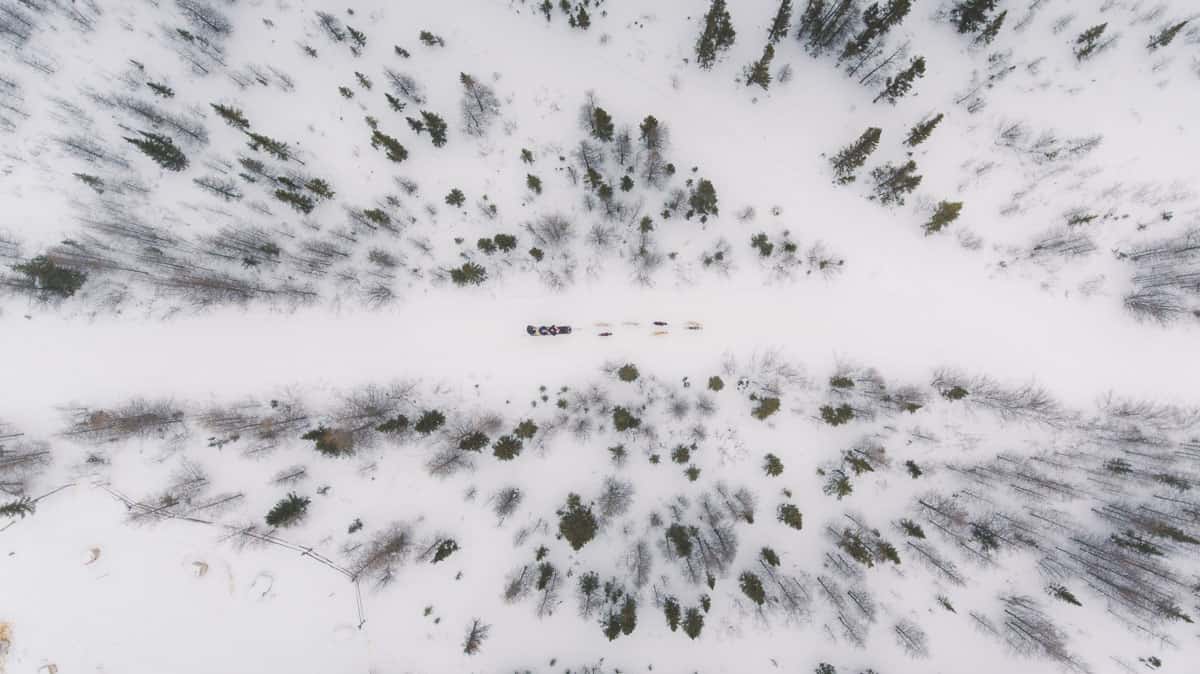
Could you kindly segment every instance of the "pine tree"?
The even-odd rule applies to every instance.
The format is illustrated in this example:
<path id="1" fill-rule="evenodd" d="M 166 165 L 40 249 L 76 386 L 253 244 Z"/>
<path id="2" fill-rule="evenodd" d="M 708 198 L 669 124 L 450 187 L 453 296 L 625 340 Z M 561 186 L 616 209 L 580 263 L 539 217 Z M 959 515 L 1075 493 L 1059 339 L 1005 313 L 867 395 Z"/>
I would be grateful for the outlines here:
<path id="1" fill-rule="evenodd" d="M 658 120 L 653 115 L 648 115 L 639 126 L 640 135 L 639 138 L 646 150 L 653 152 L 658 152 L 662 150 L 665 144 L 665 136 Z"/>
<path id="2" fill-rule="evenodd" d="M 557 513 L 560 517 L 559 532 L 566 539 L 573 549 L 577 551 L 594 538 L 598 525 L 590 506 L 584 507 L 578 494 L 571 493 L 568 497 L 566 506 Z"/>
<path id="3" fill-rule="evenodd" d="M 290 150 L 287 144 L 257 133 L 248 133 L 249 140 L 248 145 L 251 149 L 256 150 L 262 149 L 271 155 L 282 161 L 288 161 L 290 157 Z"/>
<path id="4" fill-rule="evenodd" d="M 1175 38 L 1178 33 L 1186 24 L 1190 22 L 1190 18 L 1163 29 L 1160 33 L 1153 36 L 1148 44 L 1148 48 L 1151 52 L 1160 47 L 1168 46 Z"/>
<path id="5" fill-rule="evenodd" d="M 935 116 L 919 123 L 910 130 L 904 142 L 908 147 L 914 147 L 922 143 L 927 140 L 933 131 L 944 118 L 944 114 L 940 113 Z"/>
<path id="6" fill-rule="evenodd" d="M 842 40 L 852 27 L 856 5 L 855 0 L 810 0 L 802 15 L 797 32 L 797 38 L 806 43 L 806 49 L 812 56 L 818 56 Z"/>
<path id="7" fill-rule="evenodd" d="M 441 412 L 437 410 L 426 410 L 419 418 L 414 426 L 414 430 L 424 435 L 430 434 L 443 426 L 445 422 L 445 415 Z"/>
<path id="8" fill-rule="evenodd" d="M 543 0 L 539 6 L 539 10 L 543 13 L 547 21 L 550 22 L 552 18 L 553 5 L 551 0 Z"/>
<path id="9" fill-rule="evenodd" d="M 34 514 L 36 508 L 35 503 L 30 497 L 22 497 L 0 506 L 0 516 L 12 518 L 19 516 L 23 519 L 27 516 Z"/>
<path id="10" fill-rule="evenodd" d="M 976 38 L 976 43 L 987 45 L 991 43 L 998 34 L 1007 16 L 1007 10 L 1004 10 L 990 20 Z"/>
<path id="11" fill-rule="evenodd" d="M 351 39 L 354 44 L 350 47 L 352 52 L 356 56 L 360 55 L 367 42 L 365 34 L 348 25 L 346 25 L 347 31 Z"/>
<path id="12" fill-rule="evenodd" d="M 24 263 L 18 264 L 11 268 L 15 271 L 24 275 L 33 287 L 44 294 L 66 298 L 75 294 L 87 279 L 88 275 L 84 272 L 60 266 L 48 257 L 43 255 L 35 257 Z"/>
<path id="13" fill-rule="evenodd" d="M 438 563 L 447 558 L 459 549 L 457 542 L 452 539 L 446 539 L 439 542 L 434 555 L 431 560 L 432 565 Z"/>
<path id="14" fill-rule="evenodd" d="M 445 198 L 445 203 L 452 206 L 461 207 L 465 201 L 465 195 L 459 188 L 453 188 L 447 195 Z"/>
<path id="15" fill-rule="evenodd" d="M 430 133 L 432 142 L 435 147 L 441 147 L 445 145 L 447 141 L 447 125 L 442 117 L 434 113 L 422 110 L 420 113 L 423 119 L 426 130 Z"/>
<path id="16" fill-rule="evenodd" d="M 925 234 L 928 235 L 939 232 L 948 225 L 958 218 L 964 202 L 955 202 L 941 201 L 937 206 L 936 210 L 924 227 Z"/>
<path id="17" fill-rule="evenodd" d="M 777 520 L 794 529 L 799 530 L 803 529 L 803 517 L 801 512 L 794 504 L 788 503 L 784 503 L 779 506 L 777 510 Z"/>
<path id="18" fill-rule="evenodd" d="M 612 140 L 614 133 L 614 124 L 610 115 L 602 108 L 597 106 L 592 109 L 590 122 L 591 136 L 602 141 L 607 142 Z"/>
<path id="19" fill-rule="evenodd" d="M 910 161 L 898 167 L 889 163 L 877 168 L 871 172 L 876 184 L 876 195 L 883 205 L 903 205 L 905 195 L 912 192 L 921 182 L 922 176 L 915 174 L 917 167 L 914 161 Z"/>
<path id="20" fill-rule="evenodd" d="M 636 599 L 630 595 L 626 595 L 620 611 L 620 625 L 622 634 L 627 636 L 632 634 L 636 627 L 637 619 L 636 613 L 637 607 Z"/>
<path id="21" fill-rule="evenodd" d="M 146 82 L 147 86 L 157 95 L 164 98 L 173 98 L 175 94 L 173 89 L 170 86 L 153 82 Z"/>
<path id="22" fill-rule="evenodd" d="M 526 184 L 529 189 L 536 194 L 542 194 L 542 182 L 539 176 L 531 174 L 527 174 Z"/>
<path id="23" fill-rule="evenodd" d="M 987 22 L 990 14 L 995 8 L 996 0 L 962 0 L 951 9 L 950 16 L 960 34 L 974 33 Z"/>
<path id="24" fill-rule="evenodd" d="M 776 477 L 782 474 L 784 467 L 782 462 L 779 457 L 772 453 L 767 453 L 764 458 L 764 471 L 769 476 Z"/>
<path id="25" fill-rule="evenodd" d="M 719 215 L 718 200 L 715 188 L 710 180 L 702 178 L 696 182 L 696 186 L 689 198 L 689 204 L 691 211 L 702 216 L 713 215 Z"/>
<path id="26" fill-rule="evenodd" d="M 712 0 L 710 8 L 705 17 L 705 27 L 695 46 L 697 62 L 702 69 L 711 69 L 714 64 L 719 53 L 729 48 L 734 43 L 736 34 L 731 22 L 731 17 L 726 5 L 726 0 Z"/>
<path id="27" fill-rule="evenodd" d="M 869 57 L 872 45 L 892 28 L 902 22 L 911 9 L 911 0 L 890 0 L 884 9 L 877 2 L 871 5 L 862 13 L 863 28 L 857 35 L 846 43 L 839 58 L 839 62 L 856 57 Z"/>
<path id="28" fill-rule="evenodd" d="M 328 182 L 319 178 L 313 178 L 305 183 L 305 188 L 322 198 L 331 199 L 335 194 Z"/>
<path id="29" fill-rule="evenodd" d="M 746 72 L 746 86 L 757 84 L 765 90 L 768 89 L 772 78 L 770 72 L 770 66 L 775 53 L 773 45 L 768 43 L 765 47 L 761 58 L 748 66 Z"/>
<path id="30" fill-rule="evenodd" d="M 286 528 L 294 525 L 301 521 L 305 515 L 310 502 L 309 497 L 301 497 L 292 492 L 274 506 L 267 514 L 265 520 L 268 526 Z"/>
<path id="31" fill-rule="evenodd" d="M 577 13 L 573 19 L 572 27 L 576 27 L 580 29 L 585 30 L 590 27 L 590 16 L 583 5 L 579 5 Z"/>
<path id="32" fill-rule="evenodd" d="M 786 37 L 790 29 L 790 23 L 792 12 L 792 7 L 791 0 L 781 0 L 780 5 L 769 29 L 768 38 L 770 44 L 776 44 L 782 39 Z"/>
<path id="33" fill-rule="evenodd" d="M 699 637 L 704 625 L 704 618 L 699 609 L 693 606 L 687 610 L 683 625 L 684 632 L 689 638 L 694 640 Z"/>
<path id="34" fill-rule="evenodd" d="M 274 192 L 274 196 L 279 200 L 291 206 L 296 210 L 305 214 L 309 214 L 315 206 L 313 200 L 305 195 L 300 193 L 282 189 L 279 189 Z"/>
<path id="35" fill-rule="evenodd" d="M 497 440 L 493 446 L 493 453 L 496 458 L 503 461 L 508 461 L 514 459 L 520 454 L 523 444 L 521 440 L 511 435 L 503 435 Z"/>
<path id="36" fill-rule="evenodd" d="M 385 97 L 393 110 L 397 112 L 401 112 L 406 108 L 406 103 L 401 101 L 397 98 L 389 93 L 385 93 Z"/>
<path id="37" fill-rule="evenodd" d="M 162 167 L 171 171 L 182 171 L 188 167 L 189 161 L 182 151 L 176 146 L 171 138 L 162 135 L 139 130 L 142 138 L 123 138 L 128 142 L 136 146 L 145 154 Z"/>
<path id="38" fill-rule="evenodd" d="M 766 593 L 761 581 L 756 574 L 746 571 L 741 574 L 739 578 L 739 586 L 743 593 L 757 605 L 762 606 L 766 600 Z"/>
<path id="39" fill-rule="evenodd" d="M 401 145 L 397 139 L 376 129 L 373 132 L 371 140 L 371 146 L 377 149 L 382 146 L 388 159 L 398 163 L 407 159 L 408 154 L 406 149 Z"/>
<path id="40" fill-rule="evenodd" d="M 1077 60 L 1081 61 L 1087 58 L 1095 52 L 1103 43 L 1097 43 L 1107 28 L 1107 23 L 1103 23 L 1091 27 L 1082 33 L 1076 38 L 1075 45 L 1075 53 Z"/>
<path id="41" fill-rule="evenodd" d="M 663 605 L 665 618 L 670 629 L 673 632 L 677 631 L 681 618 L 681 608 L 677 601 L 674 597 L 668 596 L 664 601 Z"/>
<path id="42" fill-rule="evenodd" d="M 889 103 L 894 103 L 899 98 L 907 94 L 911 90 L 914 80 L 923 77 L 925 70 L 925 61 L 923 57 L 915 57 L 907 68 L 893 77 L 888 78 L 885 88 L 872 102 L 877 102 L 882 99 L 887 99 Z"/>
<path id="43" fill-rule="evenodd" d="M 881 128 L 870 127 L 853 143 L 839 152 L 830 160 L 833 167 L 837 184 L 847 184 L 852 182 L 856 179 L 855 172 L 864 165 L 867 159 L 877 148 L 881 135 Z"/>

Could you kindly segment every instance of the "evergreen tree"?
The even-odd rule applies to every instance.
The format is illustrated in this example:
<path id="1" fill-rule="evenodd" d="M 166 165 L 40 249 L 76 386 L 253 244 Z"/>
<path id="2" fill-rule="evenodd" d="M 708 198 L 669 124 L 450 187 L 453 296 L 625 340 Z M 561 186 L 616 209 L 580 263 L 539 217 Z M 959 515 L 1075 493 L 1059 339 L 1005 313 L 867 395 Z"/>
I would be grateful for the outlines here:
<path id="1" fill-rule="evenodd" d="M 1187 19 L 1164 29 L 1160 32 L 1152 37 L 1148 45 L 1148 49 L 1152 51 L 1160 47 L 1168 46 L 1175 38 L 1179 32 L 1191 19 Z"/>
<path id="2" fill-rule="evenodd" d="M 668 596 L 664 601 L 664 613 L 668 626 L 672 632 L 677 631 L 681 618 L 681 608 L 677 601 L 674 597 Z"/>
<path id="3" fill-rule="evenodd" d="M 631 382 L 636 381 L 639 377 L 639 372 L 635 365 L 631 364 L 626 364 L 617 370 L 617 376 L 620 381 L 625 382 Z"/>
<path id="4" fill-rule="evenodd" d="M 803 520 L 801 511 L 793 504 L 785 503 L 779 506 L 777 512 L 777 520 L 794 529 L 801 530 L 803 526 Z"/>
<path id="5" fill-rule="evenodd" d="M 128 142 L 134 145 L 145 154 L 162 167 L 171 171 L 182 171 L 188 167 L 189 161 L 182 151 L 176 146 L 171 138 L 162 135 L 139 130 L 142 138 L 123 138 Z"/>
<path id="6" fill-rule="evenodd" d="M 0 506 L 0 516 L 12 518 L 19 516 L 23 519 L 27 516 L 34 514 L 36 507 L 35 501 L 28 497 L 21 497 L 16 500 L 12 501 Z"/>
<path id="7" fill-rule="evenodd" d="M 874 43 L 892 28 L 902 22 L 911 9 L 911 0 L 890 0 L 886 6 L 881 8 L 878 2 L 871 4 L 862 14 L 863 27 L 855 36 L 844 45 L 839 61 L 844 61 L 851 58 L 869 56 Z"/>
<path id="8" fill-rule="evenodd" d="M 739 578 L 739 586 L 743 593 L 757 605 L 762 606 L 766 600 L 766 593 L 761 581 L 756 574 L 746 571 L 741 574 Z"/>
<path id="9" fill-rule="evenodd" d="M 763 562 L 772 567 L 780 567 L 780 559 L 777 553 L 772 548 L 764 546 L 760 552 L 760 557 Z"/>
<path id="10" fill-rule="evenodd" d="M 769 452 L 764 458 L 764 471 L 769 476 L 776 477 L 782 474 L 783 470 L 783 464 L 779 457 Z"/>
<path id="11" fill-rule="evenodd" d="M 1097 41 L 1102 37 L 1107 27 L 1107 23 L 1103 23 L 1091 27 L 1083 32 L 1076 38 L 1075 45 L 1075 53 L 1077 60 L 1081 61 L 1087 58 L 1095 52 L 1099 47 L 1104 46 Z"/>
<path id="12" fill-rule="evenodd" d="M 591 136 L 597 139 L 606 142 L 613 140 L 614 130 L 614 124 L 610 115 L 602 108 L 597 106 L 592 109 L 590 122 Z"/>
<path id="13" fill-rule="evenodd" d="M 331 199 L 335 195 L 327 181 L 319 178 L 314 178 L 305 183 L 305 188 L 322 198 Z"/>
<path id="14" fill-rule="evenodd" d="M 282 189 L 279 189 L 274 191 L 274 196 L 279 200 L 287 204 L 296 210 L 305 214 L 309 214 L 315 206 L 315 204 L 312 199 L 305 195 L 300 193 Z"/>
<path id="15" fill-rule="evenodd" d="M 818 56 L 842 40 L 852 27 L 856 5 L 855 0 L 810 0 L 801 18 L 797 33 L 797 38 L 806 43 L 806 48 L 812 56 Z"/>
<path id="16" fill-rule="evenodd" d="M 974 33 L 988 21 L 990 14 L 995 8 L 996 0 L 961 0 L 950 10 L 950 17 L 960 34 Z"/>
<path id="17" fill-rule="evenodd" d="M 786 37 L 790 29 L 790 23 L 792 12 L 792 5 L 791 0 L 781 0 L 780 5 L 769 29 L 768 38 L 770 44 L 776 44 L 782 39 Z"/>
<path id="18" fill-rule="evenodd" d="M 287 143 L 281 142 L 261 134 L 253 133 L 248 133 L 249 140 L 247 145 L 253 150 L 262 150 L 282 161 L 288 161 L 290 157 L 290 150 Z"/>
<path id="19" fill-rule="evenodd" d="M 523 420 L 512 433 L 517 437 L 526 440 L 532 439 L 538 430 L 537 424 L 531 420 Z"/>
<path id="20" fill-rule="evenodd" d="M 517 457 L 521 452 L 523 445 L 521 440 L 511 435 L 503 435 L 497 440 L 493 446 L 493 453 L 496 458 L 503 461 L 508 461 Z"/>
<path id="21" fill-rule="evenodd" d="M 371 140 L 371 146 L 377 149 L 382 146 L 388 159 L 398 163 L 404 161 L 408 155 L 406 148 L 395 138 L 380 131 L 376 128 L 373 132 Z"/>
<path id="22" fill-rule="evenodd" d="M 572 19 L 570 22 L 570 26 L 585 30 L 590 27 L 590 16 L 587 12 L 585 7 L 581 4 L 578 8 L 577 14 Z"/>
<path id="23" fill-rule="evenodd" d="M 772 77 L 770 73 L 770 66 L 774 56 L 775 52 L 773 45 L 769 43 L 764 47 L 763 53 L 760 59 L 752 63 L 747 67 L 745 76 L 747 86 L 756 84 L 765 90 L 769 88 Z"/>
<path id="24" fill-rule="evenodd" d="M 406 103 L 401 101 L 397 98 L 389 93 L 385 93 L 385 97 L 393 110 L 397 112 L 401 112 L 406 108 Z"/>
<path id="25" fill-rule="evenodd" d="M 943 119 L 944 115 L 940 113 L 932 117 L 927 119 L 914 126 L 909 132 L 904 142 L 908 147 L 914 147 L 922 143 L 927 140 L 933 131 Z"/>
<path id="26" fill-rule="evenodd" d="M 666 140 L 664 128 L 654 116 L 648 115 L 639 126 L 640 135 L 639 138 L 643 146 L 647 151 L 654 152 L 661 152 L 664 148 Z"/>
<path id="27" fill-rule="evenodd" d="M 703 216 L 719 214 L 718 204 L 718 200 L 715 188 L 710 180 L 701 178 L 697 183 L 689 198 L 689 205 L 692 212 Z"/>
<path id="28" fill-rule="evenodd" d="M 309 497 L 301 497 L 292 492 L 274 506 L 268 513 L 265 519 L 268 526 L 286 528 L 294 525 L 301 521 L 305 515 L 310 502 Z"/>
<path id="29" fill-rule="evenodd" d="M 428 410 L 423 413 L 414 426 L 414 430 L 424 435 L 432 433 L 443 426 L 445 422 L 445 417 L 443 413 L 437 410 Z"/>
<path id="30" fill-rule="evenodd" d="M 958 218 L 964 202 L 955 202 L 941 201 L 937 206 L 936 210 L 929 221 L 924 226 L 925 235 L 933 234 L 941 231 L 945 227 Z"/>
<path id="31" fill-rule="evenodd" d="M 406 121 L 412 130 L 419 135 L 424 132 L 425 128 L 424 123 L 420 120 L 410 117 L 406 117 Z"/>
<path id="32" fill-rule="evenodd" d="M 447 125 L 442 117 L 434 113 L 422 110 L 420 113 L 424 122 L 425 129 L 430 133 L 432 142 L 435 147 L 441 147 L 445 145 L 447 141 Z"/>
<path id="33" fill-rule="evenodd" d="M 598 525 L 590 506 L 584 507 L 578 494 L 571 493 L 568 497 L 566 506 L 557 513 L 560 517 L 559 532 L 568 542 L 574 550 L 578 551 L 587 543 L 593 539 L 598 529 Z"/>
<path id="34" fill-rule="evenodd" d="M 732 26 L 730 14 L 726 6 L 726 0 L 712 0 L 709 11 L 705 16 L 705 24 L 704 29 L 695 46 L 697 62 L 702 69 L 711 69 L 715 62 L 720 52 L 727 50 L 735 42 L 736 32 Z"/>
<path id="35" fill-rule="evenodd" d="M 619 615 L 615 613 L 610 612 L 606 619 L 605 619 L 603 632 L 609 641 L 613 641 L 620 635 L 621 629 L 621 624 Z"/>
<path id="36" fill-rule="evenodd" d="M 446 539 L 439 542 L 430 563 L 435 564 L 444 560 L 459 549 L 457 542 L 452 539 Z"/>
<path id="37" fill-rule="evenodd" d="M 11 268 L 15 271 L 24 275 L 33 287 L 44 294 L 65 298 L 75 294 L 87 279 L 87 273 L 60 266 L 47 256 L 42 255 L 33 258 L 24 263 L 18 264 Z"/>
<path id="38" fill-rule="evenodd" d="M 632 634 L 636 627 L 637 619 L 636 613 L 637 607 L 636 599 L 631 595 L 626 595 L 620 611 L 620 624 L 622 634 L 627 636 Z"/>
<path id="39" fill-rule="evenodd" d="M 619 432 L 631 429 L 637 429 L 641 424 L 641 420 L 635 416 L 623 407 L 618 406 L 614 408 L 612 416 L 615 430 Z"/>
<path id="40" fill-rule="evenodd" d="M 543 0 L 539 6 L 539 10 L 543 13 L 547 21 L 550 22 L 552 18 L 553 4 L 550 0 Z"/>
<path id="41" fill-rule="evenodd" d="M 147 86 L 152 89 L 156 95 L 166 98 L 173 98 L 175 94 L 173 89 L 166 85 L 153 82 L 146 82 Z"/>
<path id="42" fill-rule="evenodd" d="M 872 102 L 877 102 L 883 98 L 894 104 L 897 99 L 907 94 L 911 89 L 914 81 L 925 74 L 925 61 L 923 57 L 915 57 L 909 66 L 894 77 L 889 77 L 884 89 Z"/>
<path id="43" fill-rule="evenodd" d="M 237 108 L 220 104 L 210 104 L 213 109 L 232 127 L 245 131 L 250 127 L 250 123 L 244 115 L 243 111 Z"/>
<path id="44" fill-rule="evenodd" d="M 542 182 L 539 177 L 532 174 L 527 174 L 526 184 L 528 188 L 536 194 L 542 194 Z"/>
<path id="45" fill-rule="evenodd" d="M 465 195 L 459 188 L 453 188 L 447 195 L 445 198 L 445 203 L 452 206 L 461 207 L 465 201 Z"/>
<path id="46" fill-rule="evenodd" d="M 833 167 L 837 184 L 847 184 L 852 182 L 856 179 L 855 172 L 864 165 L 867 159 L 877 149 L 881 134 L 881 128 L 870 127 L 853 143 L 840 151 L 830 160 Z"/>
<path id="47" fill-rule="evenodd" d="M 912 192 L 921 182 L 922 176 L 915 174 L 917 167 L 914 161 L 910 161 L 901 166 L 896 166 L 889 163 L 875 169 L 871 172 L 876 184 L 876 194 L 883 205 L 903 205 L 905 195 Z"/>
<path id="48" fill-rule="evenodd" d="M 987 45 L 991 43 L 998 34 L 1007 16 L 1007 10 L 1004 10 L 988 22 L 976 38 L 976 43 Z"/>
<path id="49" fill-rule="evenodd" d="M 376 431 L 387 434 L 398 434 L 404 432 L 408 427 L 410 422 L 407 416 L 401 414 L 376 426 Z"/>
<path id="50" fill-rule="evenodd" d="M 687 610 L 683 623 L 683 628 L 688 637 L 693 640 L 699 637 L 704 625 L 704 617 L 698 608 L 692 607 Z"/>
<path id="51" fill-rule="evenodd" d="M 479 452 L 490 443 L 487 435 L 479 431 L 474 431 L 466 434 L 459 439 L 458 448 L 461 450 Z"/>

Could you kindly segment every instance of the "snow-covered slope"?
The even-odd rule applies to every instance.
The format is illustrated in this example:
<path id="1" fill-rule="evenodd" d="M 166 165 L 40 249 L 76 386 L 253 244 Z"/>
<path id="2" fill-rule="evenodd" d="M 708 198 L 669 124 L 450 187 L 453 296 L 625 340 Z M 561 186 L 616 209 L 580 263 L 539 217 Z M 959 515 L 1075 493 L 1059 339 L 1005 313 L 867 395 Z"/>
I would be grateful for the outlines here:
<path id="1" fill-rule="evenodd" d="M 489 0 L 396 3 L 0 0 L 0 429 L 0 671 L 590 671 L 811 671 L 824 661 L 843 671 L 1194 671 L 1197 660 L 1198 414 L 1196 128 L 1200 24 L 1187 1 L 999 0 L 987 16 L 1008 13 L 991 43 L 956 31 L 951 2 L 917 1 L 860 68 L 837 57 L 868 3 L 850 3 L 848 32 L 815 56 L 800 0 L 774 50 L 769 87 L 746 83 L 747 66 L 761 56 L 779 1 L 729 3 L 736 41 L 706 70 L 695 61 L 709 1 L 551 3 Z M 881 140 L 850 181 L 837 185 L 832 158 L 874 126 Z M 572 493 L 599 518 L 595 539 L 575 547 L 559 528 Z M 910 193 L 886 194 L 875 171 L 912 160 L 921 180 Z M 310 501 L 294 527 L 266 527 L 263 517 L 291 492 Z M 919 56 L 926 71 L 894 104 L 877 98 Z M 668 625 L 670 599 L 705 622 L 693 639 Z M 511 461 L 492 453 L 526 418 L 537 425 Z M 573 324 L 571 337 L 528 338 L 525 324 Z M 961 214 L 939 231 L 928 231 L 938 205 L 961 202 Z M 464 637 L 476 620 L 490 628 L 478 651 L 464 654 Z M 1078 35 L 1104 23 L 1096 51 L 1080 59 Z M 906 143 L 914 125 L 944 115 L 925 142 Z M 777 520 L 784 503 L 803 513 L 799 531 Z M 523 495 L 513 514 L 495 514 L 509 487 Z M 446 423 L 425 433 L 410 429 L 431 409 Z M 617 431 L 616 409 L 629 410 L 642 424 Z M 589 571 L 601 581 L 595 598 L 578 596 Z M 1146 45 L 1186 20 L 1168 45 Z M 782 476 L 764 470 L 766 454 L 782 461 Z M 625 363 L 641 371 L 631 383 L 616 374 Z"/>

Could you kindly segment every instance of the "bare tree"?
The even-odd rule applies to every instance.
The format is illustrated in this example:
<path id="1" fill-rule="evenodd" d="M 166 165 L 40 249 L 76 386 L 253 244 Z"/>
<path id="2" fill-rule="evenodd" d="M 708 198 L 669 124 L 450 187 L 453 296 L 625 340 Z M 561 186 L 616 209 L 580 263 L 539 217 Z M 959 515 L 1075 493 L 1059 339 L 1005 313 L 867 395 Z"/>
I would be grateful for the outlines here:
<path id="1" fill-rule="evenodd" d="M 478 653 L 490 630 L 490 625 L 483 624 L 480 619 L 476 618 L 472 622 L 468 629 L 463 645 L 463 652 L 468 655 L 473 655 Z"/>
<path id="2" fill-rule="evenodd" d="M 905 652 L 912 657 L 919 658 L 927 657 L 929 653 L 926 634 L 923 629 L 912 620 L 905 618 L 897 622 L 892 629 L 898 643 Z"/>
<path id="3" fill-rule="evenodd" d="M 349 568 L 352 580 L 370 579 L 380 588 L 389 584 L 395 580 L 398 571 L 408 559 L 413 550 L 415 541 L 411 526 L 395 523 L 373 536 L 367 544 L 353 551 Z"/>
<path id="4" fill-rule="evenodd" d="M 467 134 L 474 136 L 484 136 L 495 119 L 499 116 L 500 102 L 493 89 L 469 74 L 461 73 L 460 80 L 464 89 L 460 107 L 464 120 L 464 127 Z"/>

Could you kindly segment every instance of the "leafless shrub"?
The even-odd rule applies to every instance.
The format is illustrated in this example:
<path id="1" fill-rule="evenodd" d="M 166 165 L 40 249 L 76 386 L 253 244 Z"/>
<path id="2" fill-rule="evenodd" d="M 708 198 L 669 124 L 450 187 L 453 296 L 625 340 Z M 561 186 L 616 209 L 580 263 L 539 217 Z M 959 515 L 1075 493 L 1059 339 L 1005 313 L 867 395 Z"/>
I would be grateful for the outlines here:
<path id="1" fill-rule="evenodd" d="M 51 454 L 48 443 L 26 439 L 23 434 L 0 422 L 0 493 L 12 496 L 23 496 L 27 494 L 32 482 L 51 462 Z"/>
<path id="2" fill-rule="evenodd" d="M 508 486 L 501 489 L 494 494 L 492 498 L 493 502 L 493 511 L 500 520 L 502 521 L 514 512 L 520 505 L 523 498 L 523 493 L 517 486 Z"/>
<path id="3" fill-rule="evenodd" d="M 610 521 L 625 514 L 632 505 L 634 494 L 634 487 L 631 482 L 619 480 L 614 477 L 610 476 L 605 478 L 600 494 L 597 500 L 598 512 L 603 521 Z"/>
<path id="4" fill-rule="evenodd" d="M 527 224 L 526 228 L 532 235 L 536 244 L 550 250 L 559 250 L 569 245 L 575 237 L 574 225 L 565 215 L 557 213 L 539 215 L 534 223 Z"/>

